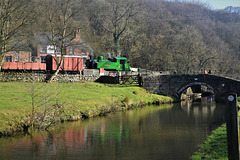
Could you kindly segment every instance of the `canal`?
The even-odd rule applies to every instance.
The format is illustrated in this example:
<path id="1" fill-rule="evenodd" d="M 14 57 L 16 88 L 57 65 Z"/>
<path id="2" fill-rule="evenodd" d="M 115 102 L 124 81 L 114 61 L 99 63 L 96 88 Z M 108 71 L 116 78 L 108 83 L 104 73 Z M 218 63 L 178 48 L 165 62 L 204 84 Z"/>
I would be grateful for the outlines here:
<path id="1" fill-rule="evenodd" d="M 202 143 L 210 133 L 213 130 L 224 123 L 224 105 L 206 101 L 202 102 L 187 102 L 184 104 L 179 104 L 156 106 L 149 106 L 124 112 L 115 113 L 102 117 L 81 121 L 65 123 L 56 126 L 47 132 L 38 132 L 33 136 L 27 135 L 11 138 L 0 138 L 0 160 L 56 160 L 110 160 L 167 160 L 174 160 L 178 159 L 184 160 L 188 159 L 197 149 L 197 145 Z"/>

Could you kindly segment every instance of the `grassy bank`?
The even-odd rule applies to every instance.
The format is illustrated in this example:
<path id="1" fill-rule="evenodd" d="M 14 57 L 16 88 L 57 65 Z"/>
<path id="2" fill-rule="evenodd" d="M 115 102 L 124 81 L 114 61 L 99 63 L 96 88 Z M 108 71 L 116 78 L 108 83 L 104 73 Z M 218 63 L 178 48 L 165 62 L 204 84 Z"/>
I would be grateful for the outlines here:
<path id="1" fill-rule="evenodd" d="M 210 160 L 227 160 L 228 158 L 227 138 L 226 124 L 225 124 L 220 127 L 212 132 L 210 136 L 208 136 L 206 141 L 203 144 L 199 145 L 199 149 L 197 153 L 196 151 L 193 156 L 189 159 L 194 160 L 203 160 L 201 159 Z"/>
<path id="2" fill-rule="evenodd" d="M 227 144 L 226 125 L 223 125 L 211 133 L 211 135 L 207 137 L 207 139 L 204 143 L 204 144 L 199 145 L 199 151 L 194 154 L 190 159 L 193 160 L 203 160 L 201 159 L 209 160 L 227 160 L 228 158 Z"/>
<path id="3" fill-rule="evenodd" d="M 84 118 L 87 118 L 104 115 L 110 112 L 114 112 L 148 104 L 161 103 L 168 103 L 173 101 L 171 98 L 148 93 L 143 89 L 137 86 L 117 85 L 108 85 L 91 82 L 87 83 L 53 83 L 49 84 L 41 83 L 26 83 L 10 82 L 8 83 L 0 83 L 0 136 L 9 135 L 13 135 L 14 133 L 18 133 L 22 131 L 30 125 L 32 110 L 32 106 L 41 106 L 35 110 L 40 111 L 47 107 L 50 101 L 57 101 L 56 104 L 61 104 L 62 108 L 61 120 L 76 120 Z"/>
<path id="4" fill-rule="evenodd" d="M 203 144 L 199 145 L 199 151 L 194 154 L 190 159 L 193 160 L 199 160 L 203 159 L 210 160 L 227 160 L 228 158 L 227 141 L 227 137 L 226 124 L 223 125 L 211 133 L 211 134 Z M 238 97 L 238 105 L 240 105 L 240 97 Z M 239 111 L 238 116 L 240 116 L 240 112 Z"/>

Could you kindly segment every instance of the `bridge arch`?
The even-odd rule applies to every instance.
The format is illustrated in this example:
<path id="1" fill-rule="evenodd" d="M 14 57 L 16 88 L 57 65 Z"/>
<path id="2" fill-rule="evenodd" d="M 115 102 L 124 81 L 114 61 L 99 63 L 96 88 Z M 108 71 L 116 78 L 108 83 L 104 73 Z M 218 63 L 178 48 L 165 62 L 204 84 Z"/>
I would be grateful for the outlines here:
<path id="1" fill-rule="evenodd" d="M 214 87 L 213 87 L 210 85 L 206 83 L 202 82 L 193 82 L 186 84 L 182 86 L 178 89 L 177 88 L 176 97 L 180 98 L 182 94 L 184 91 L 185 90 L 190 87 L 198 85 L 202 85 L 207 87 L 213 91 L 215 94 L 215 90 Z"/>
<path id="2" fill-rule="evenodd" d="M 240 81 L 224 77 L 214 75 L 206 74 L 184 74 L 182 75 L 176 74 L 172 75 L 162 75 L 154 77 L 147 77 L 143 79 L 143 88 L 151 92 L 154 92 L 163 95 L 174 97 L 180 100 L 183 91 L 189 87 L 202 85 L 207 87 L 214 92 L 215 96 L 218 97 L 224 97 L 227 92 L 235 93 L 240 96 Z"/>

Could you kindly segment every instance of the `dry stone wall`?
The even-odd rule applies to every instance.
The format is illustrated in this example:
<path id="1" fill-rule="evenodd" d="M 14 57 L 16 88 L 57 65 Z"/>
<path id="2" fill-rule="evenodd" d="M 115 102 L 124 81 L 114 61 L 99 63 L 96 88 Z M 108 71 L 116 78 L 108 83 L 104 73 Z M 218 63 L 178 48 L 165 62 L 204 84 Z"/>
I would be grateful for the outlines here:
<path id="1" fill-rule="evenodd" d="M 43 73 L 34 73 L 16 72 L 0 72 L 0 82 L 9 82 L 13 81 L 20 82 L 45 82 L 48 75 L 49 74 Z M 54 81 L 61 82 L 81 82 L 94 81 L 99 78 L 99 75 L 91 75 L 73 74 L 58 74 L 58 75 L 54 80 Z"/>

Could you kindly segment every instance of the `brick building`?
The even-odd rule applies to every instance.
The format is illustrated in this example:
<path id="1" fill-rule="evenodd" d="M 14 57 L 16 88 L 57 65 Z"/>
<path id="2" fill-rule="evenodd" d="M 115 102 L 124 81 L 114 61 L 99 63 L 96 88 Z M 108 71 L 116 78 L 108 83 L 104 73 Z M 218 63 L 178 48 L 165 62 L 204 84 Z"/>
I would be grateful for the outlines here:
<path id="1" fill-rule="evenodd" d="M 89 55 L 92 54 L 93 50 L 92 48 L 81 39 L 80 30 L 77 30 L 73 39 L 66 39 L 64 43 L 65 43 L 66 55 L 75 56 L 80 56 L 83 58 L 84 62 L 83 66 L 85 64 L 86 59 L 89 59 Z M 45 58 L 47 54 L 54 55 L 56 50 L 59 55 L 62 53 L 61 52 L 59 48 L 55 49 L 54 46 L 50 40 L 49 42 L 49 37 L 51 37 L 50 33 L 46 34 L 47 33 L 39 33 L 36 38 L 37 38 L 38 44 L 36 56 L 37 57 L 33 60 L 38 62 L 45 63 Z M 55 37 L 55 42 L 58 42 L 59 37 Z"/>
<path id="2" fill-rule="evenodd" d="M 28 48 L 22 51 L 13 51 L 6 53 L 4 61 L 5 62 L 9 63 L 8 66 L 12 64 L 8 62 L 25 63 L 46 63 L 46 57 L 47 55 L 51 55 L 55 57 L 55 51 L 60 57 L 61 51 L 57 47 L 55 50 L 55 47 L 49 37 L 52 37 L 51 33 L 39 33 L 34 37 L 33 41 L 38 45 L 27 47 L 24 48 Z M 81 39 L 80 30 L 77 30 L 73 39 L 65 39 L 65 56 L 69 58 L 70 57 L 76 57 L 82 59 L 80 65 L 82 66 L 79 68 L 85 68 L 85 65 L 86 59 L 89 59 L 89 56 L 93 53 L 93 49 Z M 60 45 L 60 37 L 56 37 L 54 40 L 57 45 Z"/>
<path id="3" fill-rule="evenodd" d="M 30 51 L 11 51 L 5 54 L 4 62 L 20 62 L 25 63 L 33 61 L 31 59 L 32 56 Z"/>

